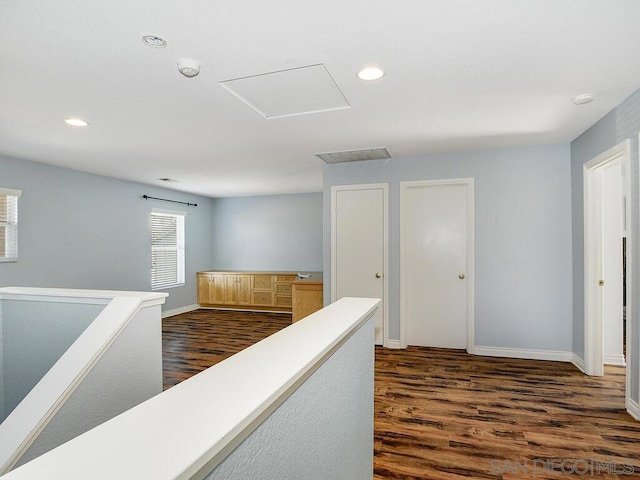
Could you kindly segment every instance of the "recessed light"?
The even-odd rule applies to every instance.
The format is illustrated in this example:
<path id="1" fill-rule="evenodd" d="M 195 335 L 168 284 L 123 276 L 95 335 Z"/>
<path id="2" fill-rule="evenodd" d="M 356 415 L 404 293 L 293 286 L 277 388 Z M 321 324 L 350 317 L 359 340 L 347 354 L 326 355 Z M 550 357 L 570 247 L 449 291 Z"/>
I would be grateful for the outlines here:
<path id="1" fill-rule="evenodd" d="M 573 104 L 577 105 L 581 105 L 589 103 L 593 101 L 595 97 L 591 94 L 582 94 L 577 96 L 572 99 Z"/>
<path id="2" fill-rule="evenodd" d="M 77 127 L 84 127 L 89 126 L 87 122 L 79 118 L 67 118 L 63 121 L 69 125 Z"/>
<path id="3" fill-rule="evenodd" d="M 163 178 L 159 178 L 157 179 L 163 182 L 172 183 L 176 183 L 180 181 L 178 180 L 177 180 L 165 177 L 161 177 Z"/>
<path id="4" fill-rule="evenodd" d="M 384 76 L 385 72 L 381 69 L 377 67 L 368 67 L 361 70 L 357 73 L 357 77 L 362 80 L 366 80 L 367 81 L 380 79 Z"/>
<path id="5" fill-rule="evenodd" d="M 154 48 L 163 48 L 167 46 L 167 42 L 162 38 L 157 36 L 151 35 L 146 35 L 142 37 L 142 41 L 147 45 Z"/>

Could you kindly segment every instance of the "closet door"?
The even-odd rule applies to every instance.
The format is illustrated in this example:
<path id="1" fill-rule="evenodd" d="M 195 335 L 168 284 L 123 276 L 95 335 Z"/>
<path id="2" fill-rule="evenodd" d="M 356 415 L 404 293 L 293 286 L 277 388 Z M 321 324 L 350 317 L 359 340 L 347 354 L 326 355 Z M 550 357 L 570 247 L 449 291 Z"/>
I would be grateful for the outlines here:
<path id="1" fill-rule="evenodd" d="M 332 187 L 332 302 L 344 297 L 359 297 L 378 298 L 383 301 L 375 316 L 375 344 L 384 343 L 385 315 L 388 289 L 386 276 L 387 254 L 387 183 L 375 185 L 359 185 Z"/>

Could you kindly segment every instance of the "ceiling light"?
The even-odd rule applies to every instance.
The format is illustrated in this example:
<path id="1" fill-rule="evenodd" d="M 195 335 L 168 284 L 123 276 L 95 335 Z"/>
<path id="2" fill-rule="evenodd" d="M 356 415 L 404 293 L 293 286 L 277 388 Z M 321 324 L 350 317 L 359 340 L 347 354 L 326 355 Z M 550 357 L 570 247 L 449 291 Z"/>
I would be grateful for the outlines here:
<path id="1" fill-rule="evenodd" d="M 376 67 L 368 67 L 363 69 L 357 73 L 357 77 L 362 80 L 367 80 L 367 81 L 379 79 L 384 76 L 385 72 L 381 69 Z"/>
<path id="2" fill-rule="evenodd" d="M 167 42 L 162 38 L 157 36 L 151 35 L 146 35 L 142 37 L 142 41 L 148 46 L 155 48 L 163 48 L 167 46 Z"/>
<path id="3" fill-rule="evenodd" d="M 176 183 L 180 181 L 178 180 L 165 177 L 161 177 L 163 178 L 159 178 L 157 179 L 163 182 L 172 183 Z"/>
<path id="4" fill-rule="evenodd" d="M 77 127 L 84 127 L 89 126 L 87 122 L 81 119 L 77 118 L 67 118 L 63 121 L 69 125 Z"/>
<path id="5" fill-rule="evenodd" d="M 183 76 L 190 78 L 194 77 L 198 75 L 200 71 L 200 64 L 196 60 L 190 59 L 181 59 L 178 64 L 178 69 Z"/>
<path id="6" fill-rule="evenodd" d="M 589 103 L 593 101 L 595 97 L 591 94 L 582 94 L 577 96 L 572 99 L 573 104 L 577 105 L 581 105 Z"/>

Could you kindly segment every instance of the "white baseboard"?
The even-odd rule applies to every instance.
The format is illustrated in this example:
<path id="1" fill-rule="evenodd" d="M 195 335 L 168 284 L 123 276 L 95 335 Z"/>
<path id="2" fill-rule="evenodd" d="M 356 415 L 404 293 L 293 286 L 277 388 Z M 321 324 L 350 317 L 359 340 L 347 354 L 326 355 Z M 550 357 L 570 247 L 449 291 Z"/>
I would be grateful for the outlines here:
<path id="1" fill-rule="evenodd" d="M 640 421 L 640 406 L 637 402 L 632 399 L 628 397 L 627 398 L 627 412 L 636 420 Z"/>
<path id="2" fill-rule="evenodd" d="M 394 340 L 388 339 L 385 345 L 384 346 L 385 348 L 396 349 L 403 349 L 399 340 Z"/>
<path id="3" fill-rule="evenodd" d="M 162 318 L 165 318 L 180 314 L 185 313 L 199 309 L 201 307 L 197 304 L 191 304 L 193 305 L 188 305 L 186 306 L 168 310 L 166 310 L 162 312 Z"/>
<path id="4" fill-rule="evenodd" d="M 572 353 L 572 358 L 571 363 L 583 373 L 585 373 L 585 364 L 584 360 L 575 353 Z"/>
<path id="5" fill-rule="evenodd" d="M 474 355 L 514 358 L 540 360 L 568 362 L 572 362 L 573 353 L 565 351 L 540 350 L 528 349 L 523 349 L 496 347 L 478 346 L 474 346 Z"/>
<path id="6" fill-rule="evenodd" d="M 605 365 L 626 366 L 626 363 L 624 355 L 604 355 L 603 362 Z"/>

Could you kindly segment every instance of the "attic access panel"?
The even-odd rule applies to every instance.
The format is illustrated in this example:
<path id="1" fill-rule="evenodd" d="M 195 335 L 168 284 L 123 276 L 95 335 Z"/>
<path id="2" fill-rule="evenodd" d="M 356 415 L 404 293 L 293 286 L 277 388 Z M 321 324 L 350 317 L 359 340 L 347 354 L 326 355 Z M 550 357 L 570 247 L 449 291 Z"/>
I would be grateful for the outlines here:
<path id="1" fill-rule="evenodd" d="M 220 82 L 220 85 L 267 119 L 351 108 L 351 106 L 342 92 L 323 64 L 318 64 L 285 70 L 228 80 Z"/>

